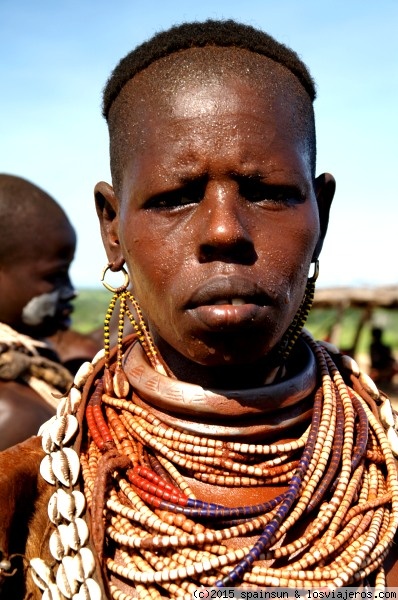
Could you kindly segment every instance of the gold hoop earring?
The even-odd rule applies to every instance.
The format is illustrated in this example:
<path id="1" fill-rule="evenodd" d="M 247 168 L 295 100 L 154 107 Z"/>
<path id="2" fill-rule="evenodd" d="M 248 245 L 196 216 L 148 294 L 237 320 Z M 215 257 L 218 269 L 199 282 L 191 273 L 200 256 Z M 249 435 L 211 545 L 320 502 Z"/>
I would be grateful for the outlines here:
<path id="1" fill-rule="evenodd" d="M 317 281 L 319 274 L 319 261 L 320 260 L 316 259 L 313 261 L 314 267 L 313 275 L 310 277 L 308 277 L 307 283 L 313 284 Z"/>
<path id="2" fill-rule="evenodd" d="M 109 291 L 114 294 L 119 294 L 125 292 L 130 284 L 130 280 L 129 275 L 126 269 L 122 266 L 120 270 L 124 276 L 124 280 L 121 286 L 116 288 L 112 286 L 105 281 L 105 277 L 107 272 L 111 267 L 111 263 L 109 263 L 103 268 L 102 275 L 100 280 L 104 287 Z"/>

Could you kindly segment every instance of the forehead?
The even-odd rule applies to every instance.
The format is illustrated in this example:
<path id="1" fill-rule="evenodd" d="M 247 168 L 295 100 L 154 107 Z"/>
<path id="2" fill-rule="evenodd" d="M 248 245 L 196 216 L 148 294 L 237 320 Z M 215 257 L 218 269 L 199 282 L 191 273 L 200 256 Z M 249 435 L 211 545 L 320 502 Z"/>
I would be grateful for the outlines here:
<path id="1" fill-rule="evenodd" d="M 126 84 L 113 104 L 109 117 L 111 167 L 114 183 L 117 188 L 122 179 L 126 161 L 143 151 L 152 138 L 156 140 L 156 133 L 160 123 L 175 120 L 189 121 L 194 136 L 195 130 L 195 119 L 203 124 L 205 115 L 209 116 L 208 125 L 213 129 L 216 125 L 217 115 L 229 111 L 231 115 L 231 126 L 234 120 L 238 126 L 245 112 L 267 115 L 279 123 L 279 134 L 304 143 L 310 154 L 313 140 L 313 111 L 310 99 L 297 78 L 286 68 L 272 60 L 246 50 L 233 48 L 207 47 L 185 50 L 160 59 L 138 74 Z"/>
<path id="2" fill-rule="evenodd" d="M 167 115 L 183 110 L 190 96 L 190 106 L 194 97 L 197 106 L 205 110 L 217 107 L 209 106 L 208 90 L 219 88 L 229 88 L 232 84 L 252 87 L 253 101 L 261 103 L 263 108 L 277 103 L 293 112 L 312 110 L 311 102 L 297 78 L 285 67 L 268 58 L 243 49 L 218 47 L 204 47 L 180 51 L 156 61 L 129 81 L 121 91 L 112 108 L 109 120 L 111 138 L 119 133 L 127 125 L 130 131 L 159 114 Z"/>
<path id="3" fill-rule="evenodd" d="M 36 224 L 35 228 L 30 231 L 26 231 L 26 235 L 21 235 L 20 241 L 16 249 L 16 253 L 20 261 L 24 262 L 30 260 L 34 261 L 51 262 L 57 260 L 70 262 L 73 258 L 76 247 L 76 234 L 73 227 L 66 218 L 55 218 L 52 220 L 43 219 L 40 225 Z"/>

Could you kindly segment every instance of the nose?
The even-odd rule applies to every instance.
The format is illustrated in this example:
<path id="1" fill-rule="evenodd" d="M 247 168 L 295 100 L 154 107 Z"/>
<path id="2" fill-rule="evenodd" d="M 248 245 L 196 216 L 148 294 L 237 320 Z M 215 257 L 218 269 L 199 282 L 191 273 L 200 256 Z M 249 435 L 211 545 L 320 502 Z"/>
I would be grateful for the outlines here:
<path id="1" fill-rule="evenodd" d="M 205 191 L 205 195 L 201 203 L 200 228 L 201 236 L 199 246 L 199 262 L 220 261 L 247 264 L 254 264 L 256 257 L 255 248 L 251 233 L 250 216 L 245 201 L 240 197 L 237 183 L 231 181 L 222 185 L 216 182 L 209 181 Z"/>
<path id="2" fill-rule="evenodd" d="M 77 293 L 72 283 L 70 277 L 69 279 L 69 275 L 64 281 L 62 285 L 59 288 L 59 294 L 60 300 L 65 301 L 70 301 L 77 297 Z"/>

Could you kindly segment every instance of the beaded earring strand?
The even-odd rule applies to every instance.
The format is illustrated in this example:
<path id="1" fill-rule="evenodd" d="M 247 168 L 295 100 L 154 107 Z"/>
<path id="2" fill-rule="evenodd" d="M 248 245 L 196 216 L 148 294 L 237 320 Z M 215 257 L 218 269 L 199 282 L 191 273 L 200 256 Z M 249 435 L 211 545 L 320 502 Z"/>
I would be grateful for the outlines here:
<path id="1" fill-rule="evenodd" d="M 125 317 L 127 316 L 137 335 L 139 342 L 143 348 L 153 368 L 162 374 L 166 374 L 165 370 L 158 357 L 157 352 L 142 315 L 140 307 L 133 295 L 128 289 L 130 282 L 129 274 L 124 267 L 120 269 L 124 276 L 123 284 L 119 287 L 115 288 L 105 281 L 105 276 L 111 265 L 109 264 L 104 267 L 101 278 L 101 282 L 107 290 L 113 293 L 113 295 L 106 313 L 104 323 L 105 375 L 105 388 L 112 392 L 112 385 L 110 381 L 109 369 L 110 351 L 110 323 L 117 303 L 119 303 L 116 370 L 113 379 L 114 390 L 118 397 L 125 397 L 128 392 L 128 382 L 124 374 L 122 367 L 122 361 L 123 355 L 122 344 L 124 335 Z M 127 303 L 130 302 L 137 316 L 136 320 Z"/>
<path id="2" fill-rule="evenodd" d="M 312 276 L 308 277 L 304 297 L 296 314 L 292 322 L 283 337 L 278 347 L 278 352 L 277 352 L 279 360 L 283 362 L 288 358 L 306 322 L 313 303 L 315 292 L 315 285 L 319 275 L 319 261 L 317 258 L 314 262 L 314 271 Z"/>

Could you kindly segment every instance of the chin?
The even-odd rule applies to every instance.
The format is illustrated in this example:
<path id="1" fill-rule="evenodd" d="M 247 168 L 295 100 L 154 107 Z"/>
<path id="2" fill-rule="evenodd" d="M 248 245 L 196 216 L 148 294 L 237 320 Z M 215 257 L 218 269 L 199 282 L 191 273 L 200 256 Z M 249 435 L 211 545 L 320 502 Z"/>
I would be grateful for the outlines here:
<path id="1" fill-rule="evenodd" d="M 243 366 L 262 362 L 272 351 L 274 345 L 271 341 L 267 342 L 265 338 L 253 340 L 248 336 L 241 336 L 237 339 L 234 335 L 231 339 L 223 341 L 223 343 L 213 343 L 205 342 L 202 347 L 196 358 L 188 356 L 186 357 L 197 362 L 203 366 L 216 367 Z"/>
<path id="2" fill-rule="evenodd" d="M 34 337 L 38 337 L 42 338 L 54 336 L 57 333 L 61 331 L 65 331 L 70 328 L 71 322 L 64 320 L 61 321 L 57 320 L 49 320 L 44 322 L 35 328 L 35 334 L 30 334 Z"/>

